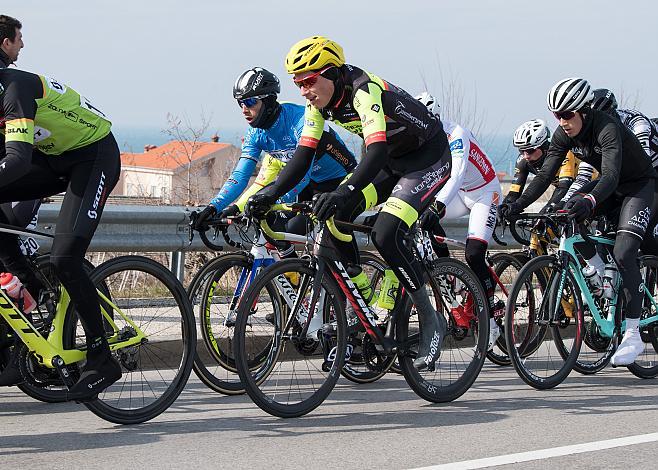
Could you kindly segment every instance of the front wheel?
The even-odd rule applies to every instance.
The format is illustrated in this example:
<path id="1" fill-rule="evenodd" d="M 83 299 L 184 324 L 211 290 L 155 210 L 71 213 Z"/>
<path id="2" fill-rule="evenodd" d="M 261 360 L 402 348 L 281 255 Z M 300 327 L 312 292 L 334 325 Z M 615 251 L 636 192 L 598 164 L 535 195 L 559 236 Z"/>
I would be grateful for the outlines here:
<path id="1" fill-rule="evenodd" d="M 315 261 L 306 259 L 289 259 L 277 263 L 267 268 L 250 285 L 239 303 L 234 338 L 234 355 L 239 376 L 252 400 L 262 409 L 272 415 L 285 418 L 303 416 L 321 404 L 330 393 L 339 377 L 345 359 L 347 348 L 346 323 L 343 298 L 335 281 L 328 272 L 316 273 Z M 275 287 L 287 309 L 271 311 L 268 290 L 271 286 Z M 255 361 L 254 357 L 261 354 L 264 345 L 269 346 L 265 359 Z M 290 273 L 297 273 L 299 281 L 295 284 L 287 280 Z M 317 275 L 323 275 L 320 281 L 318 292 L 314 292 L 314 282 Z M 251 330 L 258 328 L 258 341 L 252 341 Z M 265 314 L 272 313 L 272 322 L 266 321 Z"/>
<path id="2" fill-rule="evenodd" d="M 135 324 L 147 337 L 138 345 L 118 349 L 112 353 L 122 366 L 122 378 L 99 394 L 97 400 L 84 404 L 96 415 L 108 421 L 119 424 L 133 424 L 145 422 L 161 414 L 175 401 L 185 386 L 192 368 L 196 339 L 196 332 L 192 311 L 184 288 L 168 269 L 153 260 L 139 256 L 121 256 L 107 261 L 96 268 L 90 275 L 93 284 L 104 294 L 100 299 L 101 309 L 111 317 L 116 328 L 108 339 L 110 344 L 128 339 L 136 334 Z M 76 315 L 68 315 L 65 327 L 74 340 L 70 347 L 84 347 L 84 333 Z"/>
<path id="3" fill-rule="evenodd" d="M 578 357 L 583 336 L 583 309 L 579 290 L 573 275 L 553 256 L 540 256 L 529 261 L 521 270 L 510 292 L 505 318 L 505 330 L 506 342 L 512 363 L 520 377 L 529 385 L 538 389 L 549 389 L 557 386 L 569 375 Z"/>

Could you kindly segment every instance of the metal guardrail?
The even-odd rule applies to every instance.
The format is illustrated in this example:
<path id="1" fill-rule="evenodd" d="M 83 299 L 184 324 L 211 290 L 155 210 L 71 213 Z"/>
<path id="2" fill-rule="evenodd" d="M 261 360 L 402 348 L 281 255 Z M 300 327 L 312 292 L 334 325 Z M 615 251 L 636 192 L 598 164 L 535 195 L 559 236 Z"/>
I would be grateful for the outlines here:
<path id="1" fill-rule="evenodd" d="M 171 252 L 171 269 L 179 279 L 183 279 L 184 259 L 184 252 L 208 250 L 197 235 L 189 245 L 189 230 L 188 225 L 189 213 L 196 208 L 178 206 L 106 205 L 99 225 L 88 251 L 97 252 Z M 55 234 L 56 222 L 61 206 L 57 204 L 43 204 L 39 212 L 38 231 Z M 441 221 L 448 237 L 461 239 L 465 237 L 469 219 L 465 218 Z M 374 249 L 365 236 L 361 235 L 357 240 L 366 249 Z M 508 243 L 508 248 L 517 248 L 518 244 L 507 233 L 503 241 Z M 45 250 L 50 250 L 50 240 L 43 240 L 38 241 Z M 495 243 L 491 248 L 496 248 Z M 370 212 L 363 215 L 373 214 Z"/>

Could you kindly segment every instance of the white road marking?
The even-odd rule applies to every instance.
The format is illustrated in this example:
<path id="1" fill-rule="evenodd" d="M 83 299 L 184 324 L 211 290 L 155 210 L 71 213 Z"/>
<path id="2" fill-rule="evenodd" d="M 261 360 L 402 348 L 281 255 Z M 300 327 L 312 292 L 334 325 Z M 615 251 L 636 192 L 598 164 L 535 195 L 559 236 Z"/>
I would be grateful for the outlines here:
<path id="1" fill-rule="evenodd" d="M 494 457 L 463 461 L 419 468 L 414 470 L 436 470 L 459 469 L 477 469 L 509 464 L 538 460 L 562 456 L 596 451 L 613 448 L 640 444 L 658 441 L 658 433 L 646 434 L 593 442 L 538 450 L 504 455 Z"/>

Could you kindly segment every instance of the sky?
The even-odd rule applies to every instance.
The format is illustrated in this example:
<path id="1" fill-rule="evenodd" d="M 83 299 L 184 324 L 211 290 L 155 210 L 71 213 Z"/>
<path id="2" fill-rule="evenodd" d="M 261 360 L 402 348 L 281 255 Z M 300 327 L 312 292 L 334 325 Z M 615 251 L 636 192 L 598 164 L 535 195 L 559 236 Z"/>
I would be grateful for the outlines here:
<path id="1" fill-rule="evenodd" d="M 292 44 L 314 34 L 326 35 L 344 47 L 347 61 L 416 94 L 427 88 L 440 99 L 452 118 L 472 127 L 481 135 L 511 135 L 519 124 L 532 118 L 544 118 L 552 128 L 557 124 L 546 109 L 546 93 L 555 82 L 568 76 L 586 77 L 594 87 L 611 88 L 623 104 L 634 105 L 650 117 L 658 116 L 658 64 L 654 52 L 658 42 L 658 5 L 655 1 L 555 0 L 548 2 L 508 0 L 470 1 L 405 0 L 296 2 L 287 0 L 238 2 L 195 0 L 184 2 L 153 0 L 98 2 L 71 0 L 55 2 L 24 0 L 4 4 L 0 11 L 22 21 L 25 46 L 17 63 L 20 68 L 57 78 L 86 96 L 111 117 L 116 129 L 167 129 L 167 114 L 181 117 L 197 129 L 205 118 L 223 140 L 233 141 L 246 127 L 232 94 L 233 82 L 245 69 L 261 65 L 278 75 L 282 83 L 281 100 L 303 102 L 284 68 L 284 57 Z"/>

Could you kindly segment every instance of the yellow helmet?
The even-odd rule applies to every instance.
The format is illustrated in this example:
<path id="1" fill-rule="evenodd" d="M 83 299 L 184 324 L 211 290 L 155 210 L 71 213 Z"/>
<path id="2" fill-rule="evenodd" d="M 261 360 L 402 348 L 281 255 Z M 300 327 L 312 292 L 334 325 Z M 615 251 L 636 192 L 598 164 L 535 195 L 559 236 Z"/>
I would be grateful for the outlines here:
<path id="1" fill-rule="evenodd" d="M 292 46 L 286 57 L 286 69 L 289 74 L 299 73 L 314 70 L 318 70 L 331 65 L 341 67 L 345 62 L 344 54 L 342 47 L 335 42 L 323 36 L 312 36 L 298 42 Z"/>

